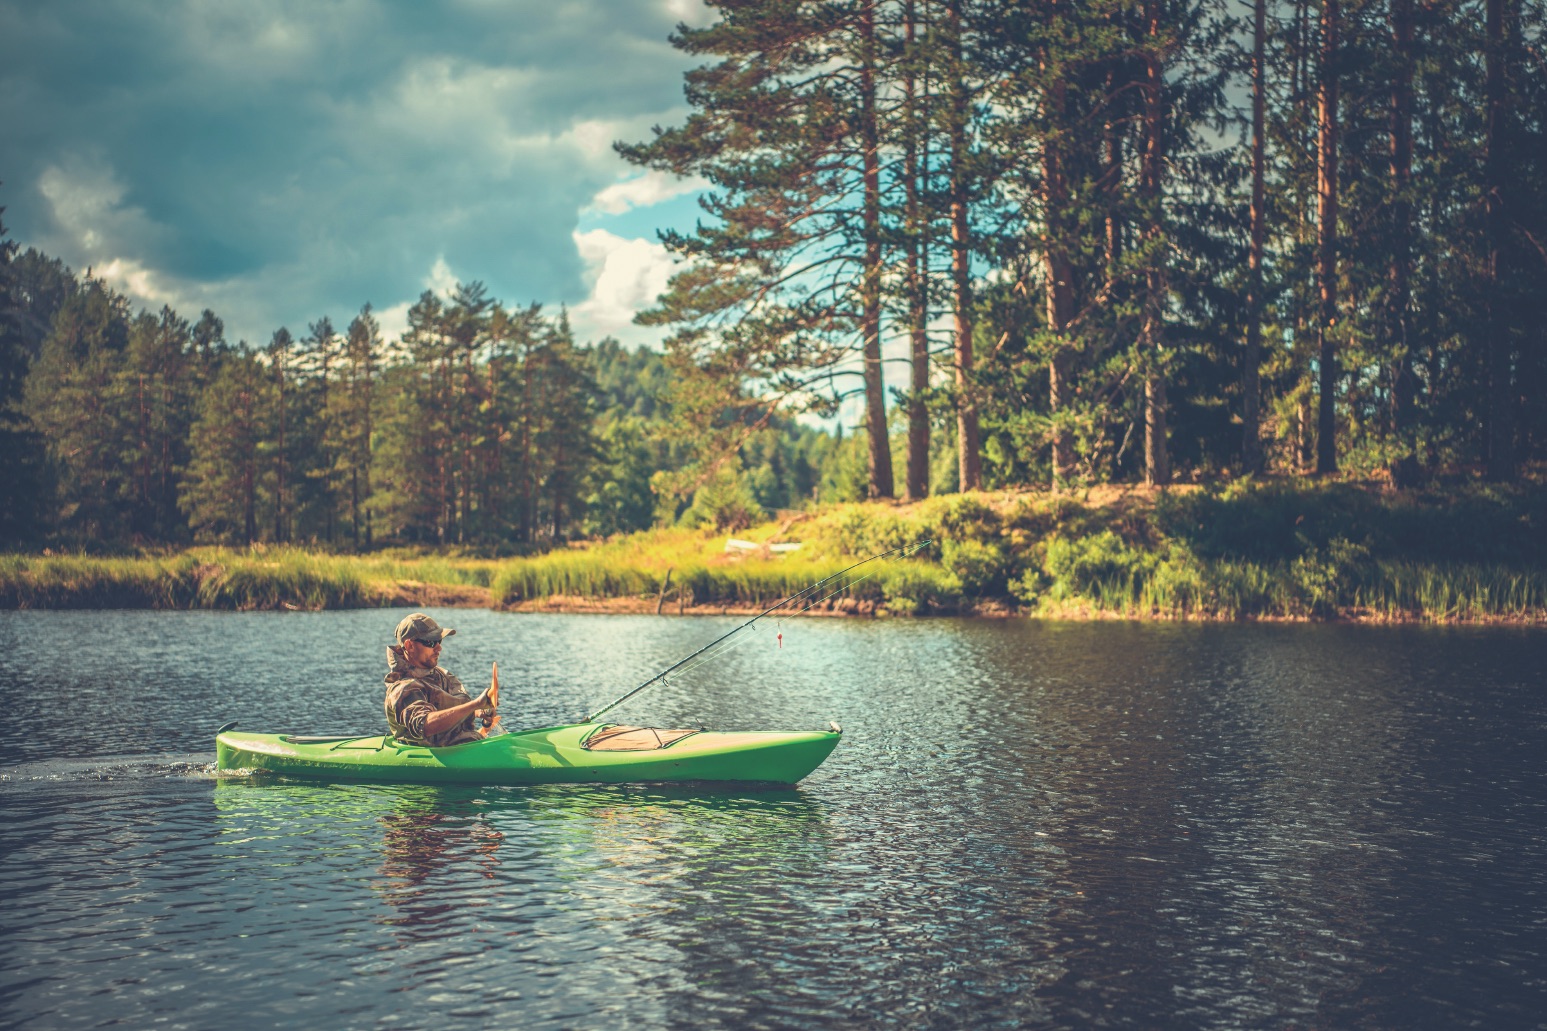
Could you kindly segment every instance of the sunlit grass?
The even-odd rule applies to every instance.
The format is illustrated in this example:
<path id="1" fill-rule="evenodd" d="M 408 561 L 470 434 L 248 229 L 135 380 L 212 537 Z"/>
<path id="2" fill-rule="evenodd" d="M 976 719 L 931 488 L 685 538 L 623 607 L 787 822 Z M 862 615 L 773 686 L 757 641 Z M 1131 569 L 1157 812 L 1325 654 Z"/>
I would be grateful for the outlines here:
<path id="1" fill-rule="evenodd" d="M 86 607 L 185 608 L 194 604 L 197 594 L 196 560 L 186 554 L 169 559 L 113 558 L 68 555 L 52 556 L 0 555 L 0 605 L 9 608 L 82 608 Z"/>
<path id="2" fill-rule="evenodd" d="M 101 557 L 70 555 L 0 555 L 0 605 L 13 608 L 80 608 L 95 607 L 262 609 L 289 607 L 311 609 L 362 607 L 373 603 L 383 587 L 397 580 L 456 585 L 489 581 L 494 564 L 437 558 L 413 559 L 382 557 L 361 558 L 290 548 L 257 548 L 249 550 L 198 548 L 173 556 Z"/>
<path id="3" fill-rule="evenodd" d="M 670 611 L 713 606 L 763 608 L 832 576 L 857 561 L 926 539 L 933 543 L 913 557 L 876 560 L 796 602 L 908 615 L 976 610 L 982 605 L 1043 615 L 1109 614 L 1129 617 L 1547 621 L 1547 549 L 1538 539 L 1544 505 L 1539 491 L 1462 493 L 1450 498 L 1393 498 L 1346 486 L 1235 485 L 1225 491 L 1106 497 L 1104 504 L 1066 494 L 950 495 L 912 504 L 840 504 L 739 530 L 733 536 L 754 546 L 728 548 L 727 534 L 704 529 L 660 528 L 511 559 L 398 547 L 353 557 L 293 547 L 195 548 L 179 554 L 113 558 L 74 555 L 0 556 L 0 604 L 7 607 L 334 608 L 384 604 L 429 588 L 449 588 L 465 604 L 484 596 L 497 607 L 555 599 L 628 599 Z M 756 545 L 799 541 L 799 550 L 775 552 Z M 1486 527 L 1486 533 L 1463 534 L 1462 524 Z"/>

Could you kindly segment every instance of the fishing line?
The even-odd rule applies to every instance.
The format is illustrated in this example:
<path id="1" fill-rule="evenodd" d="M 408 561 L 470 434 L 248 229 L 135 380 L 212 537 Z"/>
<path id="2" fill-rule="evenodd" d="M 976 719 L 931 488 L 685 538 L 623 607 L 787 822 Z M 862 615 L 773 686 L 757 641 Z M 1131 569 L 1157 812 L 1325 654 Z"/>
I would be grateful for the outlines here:
<path id="1" fill-rule="evenodd" d="M 931 538 L 873 555 L 821 579 L 765 609 L 747 621 L 660 672 L 586 717 L 584 722 L 595 722 L 603 714 L 654 684 L 665 680 L 667 676 L 703 664 L 693 660 L 706 659 L 721 654 L 729 648 L 715 650 L 718 645 L 744 630 L 752 627 L 765 617 L 810 595 L 818 593 L 834 581 L 871 562 L 894 555 L 908 557 L 933 542 Z M 847 589 L 872 574 L 849 581 L 825 597 L 809 602 L 793 614 L 799 614 Z"/>
<path id="2" fill-rule="evenodd" d="M 680 678 L 697 669 L 706 663 L 717 659 L 726 654 L 731 650 L 756 640 L 755 634 L 750 634 L 737 641 L 726 644 L 717 650 L 704 654 L 695 662 L 675 671 L 674 676 Z M 875 575 L 868 573 L 844 584 L 830 594 L 812 601 L 802 608 L 786 614 L 792 616 L 802 614 L 812 608 L 848 590 L 855 585 Z M 782 622 L 775 625 L 782 627 Z"/>

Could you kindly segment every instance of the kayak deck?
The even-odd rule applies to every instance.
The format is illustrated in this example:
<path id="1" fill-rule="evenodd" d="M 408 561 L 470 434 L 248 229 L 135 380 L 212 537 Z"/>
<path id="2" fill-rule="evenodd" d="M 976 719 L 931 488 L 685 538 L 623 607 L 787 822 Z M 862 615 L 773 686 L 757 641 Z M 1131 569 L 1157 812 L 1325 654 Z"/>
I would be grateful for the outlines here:
<path id="1" fill-rule="evenodd" d="M 836 747 L 842 731 L 772 732 L 689 732 L 661 746 L 635 749 L 586 748 L 586 740 L 616 725 L 593 723 L 561 726 L 497 735 L 484 740 L 442 748 L 403 744 L 390 737 L 314 737 L 228 732 L 217 735 L 217 768 L 253 770 L 309 779 L 421 783 L 536 784 L 702 781 L 728 781 L 794 784 L 812 772 Z"/>

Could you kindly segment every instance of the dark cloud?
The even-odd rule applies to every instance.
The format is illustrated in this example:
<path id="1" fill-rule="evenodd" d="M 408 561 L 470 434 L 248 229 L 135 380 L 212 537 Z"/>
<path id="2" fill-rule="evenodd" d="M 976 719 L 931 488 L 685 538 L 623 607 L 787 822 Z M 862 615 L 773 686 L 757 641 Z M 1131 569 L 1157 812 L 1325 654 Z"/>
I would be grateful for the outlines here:
<path id="1" fill-rule="evenodd" d="M 612 138 L 643 138 L 651 123 L 676 118 L 685 61 L 665 40 L 687 9 L 680 0 L 419 3 L 220 0 L 55 2 L 0 0 L 0 196 L 13 237 L 82 267 L 94 265 L 144 302 L 216 307 L 235 333 L 262 339 L 279 323 L 298 326 L 327 312 L 338 322 L 367 300 L 385 309 L 415 297 L 438 262 L 455 277 L 482 280 L 507 301 L 582 302 L 586 295 L 585 270 L 573 236 L 580 212 L 599 191 L 630 173 L 609 151 Z"/>

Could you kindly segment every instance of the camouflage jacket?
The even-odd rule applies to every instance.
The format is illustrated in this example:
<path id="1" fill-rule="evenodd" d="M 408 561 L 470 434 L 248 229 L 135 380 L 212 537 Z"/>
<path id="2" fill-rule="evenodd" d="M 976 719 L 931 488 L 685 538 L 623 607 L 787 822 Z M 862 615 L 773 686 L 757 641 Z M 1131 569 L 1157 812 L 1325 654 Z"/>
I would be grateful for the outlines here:
<path id="1" fill-rule="evenodd" d="M 388 646 L 387 653 L 389 669 L 384 679 L 386 687 L 384 702 L 385 715 L 393 737 L 403 743 L 442 747 L 481 739 L 475 729 L 475 716 L 470 715 L 452 729 L 427 737 L 425 733 L 426 720 L 431 713 L 470 701 L 471 697 L 459 679 L 441 667 L 428 668 L 411 666 L 400 646 Z"/>

